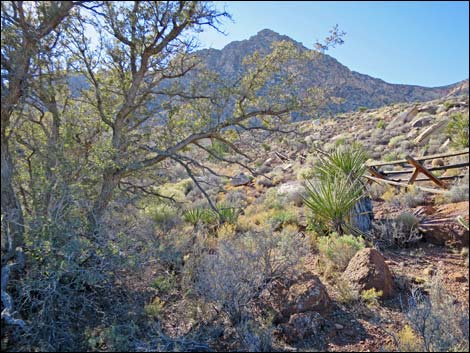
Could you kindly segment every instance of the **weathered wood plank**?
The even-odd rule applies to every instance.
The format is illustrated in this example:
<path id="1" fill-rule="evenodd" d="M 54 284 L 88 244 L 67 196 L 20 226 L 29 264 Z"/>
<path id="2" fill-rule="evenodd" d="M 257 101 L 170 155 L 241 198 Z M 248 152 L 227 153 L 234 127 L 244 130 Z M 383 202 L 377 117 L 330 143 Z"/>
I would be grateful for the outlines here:
<path id="1" fill-rule="evenodd" d="M 440 166 L 428 168 L 426 168 L 430 171 L 444 170 L 460 168 L 470 166 L 470 162 L 464 162 L 466 163 L 461 163 L 444 166 Z M 412 173 L 416 170 L 414 168 L 412 169 L 408 169 L 393 171 L 381 171 L 382 174 L 387 175 L 391 175 L 408 174 Z"/>
<path id="2" fill-rule="evenodd" d="M 413 173 L 411 177 L 410 178 L 407 183 L 409 184 L 413 184 L 417 178 L 420 172 L 421 171 L 417 168 L 415 168 Z"/>
<path id="3" fill-rule="evenodd" d="M 430 159 L 440 158 L 451 157 L 460 155 L 469 154 L 470 153 L 470 149 L 467 148 L 467 149 L 454 152 L 439 154 L 425 156 L 421 157 L 417 157 L 415 160 L 419 161 L 432 160 Z M 406 158 L 402 160 L 398 160 L 386 162 L 380 162 L 367 164 L 367 166 L 375 167 L 388 165 L 399 164 L 407 163 L 407 162 Z"/>
<path id="4" fill-rule="evenodd" d="M 406 156 L 406 160 L 417 169 L 421 173 L 425 174 L 429 179 L 442 188 L 446 189 L 447 187 L 446 183 L 440 180 L 421 164 L 411 156 Z"/>
<path id="5" fill-rule="evenodd" d="M 416 185 L 411 186 L 406 183 L 398 182 L 395 181 L 378 178 L 366 175 L 365 178 L 378 182 L 381 182 L 397 186 L 401 186 L 407 188 L 413 187 L 414 188 L 428 192 L 433 193 L 439 194 L 443 194 L 448 191 L 445 190 L 428 188 Z"/>

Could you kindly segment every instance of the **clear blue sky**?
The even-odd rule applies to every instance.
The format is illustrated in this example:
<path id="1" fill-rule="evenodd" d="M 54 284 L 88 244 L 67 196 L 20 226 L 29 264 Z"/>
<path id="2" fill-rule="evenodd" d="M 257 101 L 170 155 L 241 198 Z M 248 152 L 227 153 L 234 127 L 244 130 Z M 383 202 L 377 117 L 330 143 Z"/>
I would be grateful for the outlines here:
<path id="1" fill-rule="evenodd" d="M 469 74 L 469 5 L 468 1 L 384 2 L 347 2 L 259 1 L 217 1 L 216 6 L 220 9 L 225 8 L 233 17 L 234 23 L 225 19 L 222 29 L 229 35 L 220 34 L 212 29 L 199 35 L 202 46 L 220 49 L 231 41 L 246 39 L 263 29 L 268 28 L 301 42 L 310 49 L 317 39 L 321 40 L 328 34 L 328 30 L 336 24 L 347 33 L 344 45 L 327 52 L 352 70 L 385 80 L 391 83 L 413 84 L 432 87 L 446 85 L 468 78 Z"/>

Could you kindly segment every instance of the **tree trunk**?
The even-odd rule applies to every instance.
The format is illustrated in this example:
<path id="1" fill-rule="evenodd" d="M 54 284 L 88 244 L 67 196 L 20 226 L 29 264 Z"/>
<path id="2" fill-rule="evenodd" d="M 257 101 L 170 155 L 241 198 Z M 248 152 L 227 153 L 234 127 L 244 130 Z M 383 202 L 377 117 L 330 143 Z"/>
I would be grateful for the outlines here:
<path id="1" fill-rule="evenodd" d="M 91 230 L 93 234 L 98 234 L 101 223 L 102 218 L 111 199 L 114 191 L 120 181 L 120 177 L 113 171 L 109 170 L 104 173 L 102 186 L 99 194 L 94 203 L 92 210 L 88 214 L 88 219 Z"/>
<path id="2" fill-rule="evenodd" d="M 4 249 L 4 245 L 9 243 L 8 239 L 2 243 L 2 255 L 6 254 L 3 250 L 9 255 L 6 257 L 10 257 L 18 246 L 22 246 L 23 244 L 24 222 L 22 209 L 13 187 L 13 164 L 8 144 L 6 137 L 2 133 L 1 144 L 1 213 L 4 220 L 5 230 L 8 234 L 11 245 Z"/>

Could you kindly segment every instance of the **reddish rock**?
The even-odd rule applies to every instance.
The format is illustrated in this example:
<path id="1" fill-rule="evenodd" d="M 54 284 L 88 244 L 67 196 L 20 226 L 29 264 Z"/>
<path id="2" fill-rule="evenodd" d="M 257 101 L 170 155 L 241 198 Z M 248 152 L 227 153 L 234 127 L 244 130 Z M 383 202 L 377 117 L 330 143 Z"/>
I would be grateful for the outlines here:
<path id="1" fill-rule="evenodd" d="M 371 248 L 365 248 L 356 253 L 356 255 L 352 258 L 342 276 L 350 283 L 352 287 L 359 291 L 367 290 L 374 288 L 378 291 L 382 290 L 384 298 L 389 297 L 393 294 L 393 278 L 382 254 L 375 249 Z"/>
<path id="2" fill-rule="evenodd" d="M 324 324 L 324 320 L 320 314 L 316 312 L 310 312 L 306 313 L 299 313 L 291 315 L 288 323 L 283 325 L 282 326 L 282 331 L 285 339 L 288 343 L 292 343 L 296 342 L 313 337 L 321 330 L 321 326 Z"/>
<path id="3" fill-rule="evenodd" d="M 262 305 L 273 309 L 276 313 L 276 321 L 281 322 L 287 322 L 291 315 L 306 312 L 315 312 L 324 313 L 330 310 L 331 302 L 325 287 L 321 282 L 318 277 L 310 273 L 304 273 L 293 279 L 277 280 L 269 284 L 267 288 L 262 293 L 260 297 Z"/>
<path id="4" fill-rule="evenodd" d="M 300 281 L 294 284 L 289 288 L 286 305 L 283 311 L 286 314 L 300 313 L 308 311 L 323 312 L 327 311 L 331 303 L 330 299 L 324 286 L 318 277 L 312 274 L 306 273 L 300 279 Z"/>
<path id="5" fill-rule="evenodd" d="M 453 273 L 449 276 L 452 280 L 456 282 L 460 282 L 462 283 L 467 281 L 467 279 L 464 274 L 463 274 L 459 272 L 455 272 L 457 273 Z"/>

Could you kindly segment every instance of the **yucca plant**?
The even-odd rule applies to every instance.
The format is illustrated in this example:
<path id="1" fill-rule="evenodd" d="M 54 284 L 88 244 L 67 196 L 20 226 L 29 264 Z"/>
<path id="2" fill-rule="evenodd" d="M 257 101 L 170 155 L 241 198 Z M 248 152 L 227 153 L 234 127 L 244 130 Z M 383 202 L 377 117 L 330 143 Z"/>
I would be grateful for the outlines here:
<path id="1" fill-rule="evenodd" d="M 319 179 L 325 181 L 331 181 L 331 179 L 340 176 L 346 177 L 353 181 L 363 176 L 366 170 L 365 162 L 367 161 L 368 157 L 363 148 L 354 146 L 342 146 L 344 147 L 338 148 L 327 155 L 320 156 L 320 160 L 314 170 L 314 175 Z"/>
<path id="2" fill-rule="evenodd" d="M 349 180 L 349 178 L 337 176 L 327 181 L 321 180 L 315 184 L 308 181 L 306 187 L 307 196 L 304 200 L 305 205 L 310 209 L 314 216 L 319 220 L 329 225 L 331 229 L 337 232 L 341 235 L 345 233 L 348 229 L 348 223 L 351 211 L 354 206 L 364 195 L 364 189 L 358 178 L 354 181 Z"/>
<path id="3" fill-rule="evenodd" d="M 184 221 L 193 225 L 195 225 L 199 222 L 201 222 L 207 224 L 214 223 L 217 219 L 217 214 L 213 211 L 209 209 L 205 208 L 192 208 L 194 209 L 189 209 L 185 211 L 184 211 L 182 216 Z"/>
<path id="4" fill-rule="evenodd" d="M 219 204 L 217 207 L 219 213 L 219 217 L 220 221 L 225 222 L 231 224 L 235 224 L 239 215 L 239 210 L 236 208 L 228 206 L 224 204 Z"/>
<path id="5" fill-rule="evenodd" d="M 342 234 L 348 229 L 349 231 L 353 230 L 366 231 L 370 223 L 370 215 L 362 213 L 362 209 L 367 209 L 367 207 L 360 207 L 365 205 L 365 189 L 360 178 L 364 175 L 366 168 L 365 163 L 368 157 L 366 153 L 362 147 L 352 146 L 344 146 L 327 154 L 321 155 L 319 163 L 315 166 L 314 173 L 318 182 L 315 186 L 309 182 L 309 186 L 306 186 L 308 196 L 305 200 L 306 206 L 310 208 L 315 218 L 324 224 L 328 225 L 330 229 Z M 353 222 L 349 222 L 351 218 L 354 218 Z"/>

